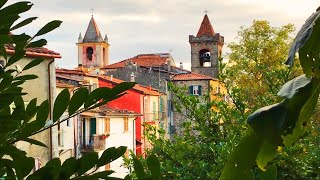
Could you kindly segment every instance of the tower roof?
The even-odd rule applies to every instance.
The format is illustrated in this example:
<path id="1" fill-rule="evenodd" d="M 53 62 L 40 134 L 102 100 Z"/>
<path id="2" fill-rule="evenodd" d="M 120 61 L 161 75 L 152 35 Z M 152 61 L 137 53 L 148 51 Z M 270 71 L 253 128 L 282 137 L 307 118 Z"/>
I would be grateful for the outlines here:
<path id="1" fill-rule="evenodd" d="M 208 17 L 206 13 L 205 15 L 202 22 L 198 32 L 197 35 L 197 37 L 204 36 L 214 36 L 215 34 L 214 30 Z"/>
<path id="2" fill-rule="evenodd" d="M 92 16 L 87 29 L 84 37 L 83 40 L 84 43 L 93 42 L 103 42 L 103 39 L 100 32 L 98 27 L 93 17 L 94 16 Z"/>

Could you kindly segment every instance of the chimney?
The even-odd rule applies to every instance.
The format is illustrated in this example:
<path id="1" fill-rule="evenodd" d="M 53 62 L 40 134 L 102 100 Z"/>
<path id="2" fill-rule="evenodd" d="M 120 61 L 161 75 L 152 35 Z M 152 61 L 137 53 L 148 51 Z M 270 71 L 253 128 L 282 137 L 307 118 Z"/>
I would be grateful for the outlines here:
<path id="1" fill-rule="evenodd" d="M 180 62 L 180 69 L 183 69 L 183 64 L 184 63 Z"/>
<path id="2" fill-rule="evenodd" d="M 149 91 L 151 91 L 151 85 L 148 86 Z"/>
<path id="3" fill-rule="evenodd" d="M 135 74 L 132 72 L 130 76 L 130 82 L 135 82 Z"/>
<path id="4" fill-rule="evenodd" d="M 110 79 L 112 82 L 113 78 L 113 75 L 110 75 Z"/>

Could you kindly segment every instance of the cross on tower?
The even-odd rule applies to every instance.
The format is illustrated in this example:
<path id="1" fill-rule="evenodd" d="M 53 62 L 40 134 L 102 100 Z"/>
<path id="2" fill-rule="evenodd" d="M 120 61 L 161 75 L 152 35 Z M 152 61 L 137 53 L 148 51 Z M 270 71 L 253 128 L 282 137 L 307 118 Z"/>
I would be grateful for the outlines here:
<path id="1" fill-rule="evenodd" d="M 204 12 L 206 15 L 208 12 L 208 10 L 206 8 Z"/>
<path id="2" fill-rule="evenodd" d="M 94 9 L 92 8 L 91 10 L 90 8 L 92 15 L 93 16 Z"/>

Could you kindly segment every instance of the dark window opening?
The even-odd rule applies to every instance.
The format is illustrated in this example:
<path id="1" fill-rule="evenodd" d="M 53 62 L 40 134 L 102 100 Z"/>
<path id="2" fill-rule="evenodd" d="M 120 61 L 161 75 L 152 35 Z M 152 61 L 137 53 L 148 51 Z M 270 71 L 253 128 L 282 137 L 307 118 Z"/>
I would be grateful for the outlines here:
<path id="1" fill-rule="evenodd" d="M 211 55 L 210 51 L 206 49 L 202 49 L 199 53 L 200 65 L 202 67 L 211 67 Z"/>
<path id="2" fill-rule="evenodd" d="M 93 52 L 93 48 L 92 47 L 88 47 L 86 50 L 88 60 L 91 61 L 92 61 Z"/>

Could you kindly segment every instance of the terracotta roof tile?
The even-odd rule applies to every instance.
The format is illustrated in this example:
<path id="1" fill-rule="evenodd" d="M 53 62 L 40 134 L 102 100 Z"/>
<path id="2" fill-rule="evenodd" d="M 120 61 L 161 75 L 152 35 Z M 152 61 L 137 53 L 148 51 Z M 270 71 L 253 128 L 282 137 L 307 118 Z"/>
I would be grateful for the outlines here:
<path id="1" fill-rule="evenodd" d="M 197 37 L 204 36 L 214 36 L 215 34 L 214 30 L 208 17 L 206 13 L 206 15 L 204 17 L 198 32 L 197 35 Z"/>
<path id="2" fill-rule="evenodd" d="M 124 67 L 128 63 L 130 62 L 135 63 L 139 66 L 150 67 L 156 66 L 160 66 L 166 64 L 167 64 L 168 59 L 170 58 L 170 54 L 168 53 L 157 53 L 153 54 L 140 54 L 132 58 L 127 59 L 110 65 L 104 67 L 103 69 L 115 69 Z"/>
<path id="3" fill-rule="evenodd" d="M 144 94 L 152 95 L 157 96 L 161 96 L 161 94 L 156 90 L 150 87 L 143 86 L 139 84 L 137 84 L 133 87 L 133 91 L 134 90 L 138 91 Z M 106 80 L 115 84 L 119 84 L 123 82 L 126 82 L 124 81 L 113 77 L 112 80 L 110 76 L 101 75 L 98 77 L 104 80 Z"/>
<path id="4" fill-rule="evenodd" d="M 56 68 L 56 73 L 59 74 L 57 73 L 62 74 L 71 74 L 82 75 L 86 75 L 85 72 L 84 72 L 80 70 L 72 70 L 68 69 Z"/>
<path id="5" fill-rule="evenodd" d="M 46 48 L 40 47 L 36 47 L 38 48 L 27 48 L 26 51 L 26 56 L 31 57 L 46 57 L 61 58 L 61 55 L 58 53 L 53 51 Z M 5 46 L 7 53 L 14 53 L 15 48 L 14 47 L 14 46 L 10 44 L 6 44 Z"/>
<path id="6" fill-rule="evenodd" d="M 174 76 L 173 76 L 172 80 L 175 81 L 181 81 L 196 80 L 217 80 L 213 78 L 205 75 L 199 74 L 193 72 L 189 72 L 189 73 L 178 74 Z"/>

